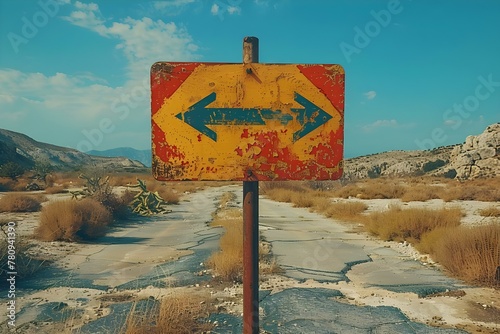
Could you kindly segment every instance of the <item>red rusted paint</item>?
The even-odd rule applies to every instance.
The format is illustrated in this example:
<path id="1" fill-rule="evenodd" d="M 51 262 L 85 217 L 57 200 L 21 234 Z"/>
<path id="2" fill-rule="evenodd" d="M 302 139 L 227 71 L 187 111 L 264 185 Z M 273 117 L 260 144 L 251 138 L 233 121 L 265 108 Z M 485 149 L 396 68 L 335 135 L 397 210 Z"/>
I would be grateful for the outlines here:
<path id="1" fill-rule="evenodd" d="M 327 135 L 321 143 L 310 148 L 308 154 L 312 156 L 311 160 L 304 161 L 289 151 L 288 147 L 280 147 L 279 135 L 276 131 L 260 132 L 251 133 L 247 131 L 243 131 L 246 138 L 253 138 L 252 144 L 248 144 L 245 148 L 237 147 L 238 154 L 243 153 L 254 152 L 255 148 L 259 148 L 260 153 L 254 155 L 254 162 L 250 167 L 256 177 L 261 181 L 277 179 L 331 179 L 340 177 L 342 172 L 338 167 L 343 158 L 342 132 L 340 129 L 336 132 L 332 131 Z M 248 178 L 244 176 L 244 180 Z"/>
<path id="2" fill-rule="evenodd" d="M 333 69 L 329 69 L 325 68 L 325 65 L 297 65 L 298 68 L 304 76 L 310 80 L 314 85 L 320 89 L 323 93 L 331 102 L 339 112 L 343 115 L 344 111 L 344 96 L 345 74 L 338 72 Z"/>
<path id="3" fill-rule="evenodd" d="M 153 142 L 157 143 L 154 147 L 154 154 L 164 162 L 168 163 L 169 160 L 174 159 L 185 160 L 185 154 L 179 151 L 177 147 L 173 145 L 169 145 L 166 140 L 165 134 L 157 124 L 152 120 L 152 126 Z M 188 162 L 182 161 L 181 165 L 188 165 Z M 159 145 L 158 143 L 163 143 Z"/>
<path id="4" fill-rule="evenodd" d="M 320 165 L 324 166 L 327 168 L 331 168 L 336 166 L 342 161 L 343 155 L 342 135 L 341 130 L 336 131 L 338 132 L 331 131 L 328 136 L 328 139 L 314 147 L 311 148 L 309 154 L 314 156 L 315 161 Z"/>
<path id="5" fill-rule="evenodd" d="M 248 129 L 244 129 L 241 135 L 242 140 L 244 138 L 249 138 L 249 133 Z"/>
<path id="6" fill-rule="evenodd" d="M 152 100 L 151 104 L 152 108 L 152 116 L 159 110 L 166 99 L 172 96 L 172 95 L 201 63 L 169 63 L 169 68 L 164 65 L 160 66 L 157 63 L 152 66 L 151 75 L 151 82 Z"/>

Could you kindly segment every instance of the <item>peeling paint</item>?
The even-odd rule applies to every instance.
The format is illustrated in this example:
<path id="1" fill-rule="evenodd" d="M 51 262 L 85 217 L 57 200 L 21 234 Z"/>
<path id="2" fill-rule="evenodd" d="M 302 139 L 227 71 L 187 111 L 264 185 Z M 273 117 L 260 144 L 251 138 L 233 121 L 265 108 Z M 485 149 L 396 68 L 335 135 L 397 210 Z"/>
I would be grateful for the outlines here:
<path id="1" fill-rule="evenodd" d="M 190 63 L 156 63 L 151 69 L 153 174 L 160 180 L 322 180 L 339 178 L 342 174 L 343 154 L 344 70 L 338 65 L 246 64 Z"/>

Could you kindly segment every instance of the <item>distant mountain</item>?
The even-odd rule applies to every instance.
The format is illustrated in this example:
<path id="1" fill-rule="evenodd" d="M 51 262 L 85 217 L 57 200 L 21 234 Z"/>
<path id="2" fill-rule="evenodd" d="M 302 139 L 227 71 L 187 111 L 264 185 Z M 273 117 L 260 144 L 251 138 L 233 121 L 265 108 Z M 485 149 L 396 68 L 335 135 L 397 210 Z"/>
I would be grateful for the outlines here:
<path id="1" fill-rule="evenodd" d="M 8 130 L 0 129 L 0 165 L 10 161 L 17 163 L 26 168 L 33 167 L 36 161 L 48 162 L 53 166 L 61 170 L 77 170 L 89 166 L 93 166 L 98 168 L 118 170 L 128 170 L 132 171 L 146 167 L 138 161 L 127 158 L 109 158 L 94 156 L 78 151 L 79 150 L 39 142 L 23 134 Z"/>
<path id="2" fill-rule="evenodd" d="M 151 167 L 152 158 L 152 154 L 151 149 L 147 150 L 138 150 L 133 148 L 127 147 L 122 147 L 113 149 L 98 151 L 100 150 L 92 150 L 85 153 L 96 156 L 109 157 L 125 157 L 130 159 L 139 161 L 147 167 Z"/>

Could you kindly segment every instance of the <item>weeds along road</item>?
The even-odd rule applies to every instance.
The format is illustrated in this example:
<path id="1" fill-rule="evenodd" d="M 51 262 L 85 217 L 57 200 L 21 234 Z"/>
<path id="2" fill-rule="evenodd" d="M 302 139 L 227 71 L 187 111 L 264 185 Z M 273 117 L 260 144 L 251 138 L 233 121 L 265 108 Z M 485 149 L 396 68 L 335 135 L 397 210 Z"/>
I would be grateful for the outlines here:
<path id="1" fill-rule="evenodd" d="M 274 202 L 260 196 L 260 233 L 272 246 L 272 252 L 279 264 L 286 272 L 280 275 L 263 276 L 260 284 L 261 296 L 261 328 L 270 333 L 463 333 L 459 328 L 472 332 L 481 327 L 483 333 L 493 333 L 499 326 L 497 314 L 476 305 L 494 303 L 500 306 L 500 298 L 489 296 L 489 290 L 463 286 L 460 282 L 446 277 L 437 269 L 427 266 L 391 248 L 392 244 L 373 239 L 363 233 L 352 232 L 349 226 L 301 208 L 293 208 L 290 204 Z M 218 188 L 210 188 L 184 197 L 180 204 L 172 207 L 172 213 L 146 220 L 127 221 L 106 236 L 82 247 L 30 280 L 19 281 L 18 313 L 17 324 L 20 333 L 71 333 L 74 327 L 78 333 L 116 333 L 118 327 L 122 326 L 130 310 L 133 298 L 159 298 L 159 294 L 177 287 L 191 287 L 198 290 L 195 285 L 212 277 L 198 276 L 200 265 L 212 252 L 219 249 L 218 240 L 222 230 L 207 226 L 223 192 L 232 191 L 238 196 L 235 205 L 241 205 L 242 186 L 226 186 Z M 209 317 L 219 324 L 212 333 L 241 333 L 241 317 L 237 304 L 234 313 L 222 311 Z M 226 291 L 211 291 L 226 301 L 241 303 L 241 284 L 228 289 L 236 295 L 229 300 Z M 450 295 L 455 291 L 465 291 L 466 295 L 457 299 Z M 425 297 L 440 292 L 445 295 Z M 435 326 L 451 326 L 452 328 L 430 327 Z"/>
<path id="2" fill-rule="evenodd" d="M 172 287 L 192 284 L 207 278 L 196 275 L 200 270 L 200 263 L 219 247 L 218 240 L 222 229 L 209 227 L 206 223 L 212 219 L 211 214 L 215 210 L 224 188 L 213 188 L 188 195 L 179 205 L 171 206 L 172 213 L 150 218 L 140 218 L 124 221 L 103 237 L 91 243 L 78 245 L 78 250 L 64 257 L 59 261 L 40 271 L 31 278 L 18 281 L 18 294 L 16 302 L 18 315 L 16 321 L 18 331 L 25 333 L 52 333 L 56 331 L 71 332 L 66 325 L 57 327 L 55 323 L 65 322 L 69 316 L 75 325 L 83 321 L 87 323 L 102 317 L 110 312 L 100 299 L 104 295 L 119 294 L 123 291 L 138 291 L 146 287 Z M 91 327 L 80 332 L 85 333 L 116 333 L 113 329 L 119 324 L 123 324 L 127 315 L 127 311 L 114 312 L 111 307 L 112 319 L 102 322 L 99 330 Z M 5 329 L 4 316 L 0 323 L 0 334 Z"/>

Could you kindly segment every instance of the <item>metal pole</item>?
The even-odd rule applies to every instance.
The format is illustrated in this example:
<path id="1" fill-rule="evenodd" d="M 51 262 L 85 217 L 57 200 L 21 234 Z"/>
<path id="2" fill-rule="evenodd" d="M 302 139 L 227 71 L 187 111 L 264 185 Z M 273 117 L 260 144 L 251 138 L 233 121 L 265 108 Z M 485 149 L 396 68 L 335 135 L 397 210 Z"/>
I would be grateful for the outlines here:
<path id="1" fill-rule="evenodd" d="M 259 206 L 259 194 L 258 181 L 252 177 L 252 171 L 247 171 L 247 181 L 243 181 L 243 334 L 259 334 L 259 230 L 258 226 Z M 258 38 L 254 37 L 245 37 L 243 41 L 243 64 L 258 63 Z M 248 74 L 252 73 L 251 69 L 247 69 Z"/>

